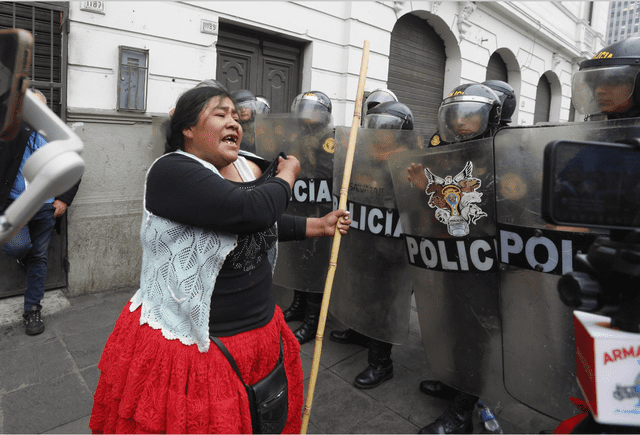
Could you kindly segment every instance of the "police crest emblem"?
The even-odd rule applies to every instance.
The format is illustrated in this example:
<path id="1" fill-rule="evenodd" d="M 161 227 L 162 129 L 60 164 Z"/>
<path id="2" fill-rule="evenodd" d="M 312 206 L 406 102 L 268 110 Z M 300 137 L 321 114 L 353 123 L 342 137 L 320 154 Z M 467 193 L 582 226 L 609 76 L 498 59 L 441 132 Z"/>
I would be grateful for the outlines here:
<path id="1" fill-rule="evenodd" d="M 479 206 L 483 194 L 477 191 L 481 185 L 481 180 L 472 176 L 473 163 L 469 160 L 463 169 L 455 176 L 448 175 L 443 178 L 436 175 L 426 167 L 424 171 L 428 181 L 425 192 L 429 197 L 429 206 L 436 209 L 435 215 L 439 222 L 446 225 L 449 234 L 455 237 L 462 237 L 469 234 L 469 223 L 475 224 L 480 218 L 488 216 Z"/>

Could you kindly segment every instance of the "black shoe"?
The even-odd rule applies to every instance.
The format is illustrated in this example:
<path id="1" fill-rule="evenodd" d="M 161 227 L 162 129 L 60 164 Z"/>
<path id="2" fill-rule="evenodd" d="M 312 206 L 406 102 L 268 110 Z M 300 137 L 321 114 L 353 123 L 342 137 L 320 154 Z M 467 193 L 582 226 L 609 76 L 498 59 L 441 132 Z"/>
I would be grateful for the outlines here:
<path id="1" fill-rule="evenodd" d="M 343 344 L 354 344 L 366 347 L 368 346 L 369 339 L 365 336 L 351 329 L 339 331 L 332 331 L 330 334 L 330 339 L 335 342 Z"/>
<path id="2" fill-rule="evenodd" d="M 388 365 L 370 365 L 354 379 L 354 386 L 361 389 L 369 389 L 377 387 L 382 383 L 393 378 L 393 363 L 389 361 Z"/>
<path id="3" fill-rule="evenodd" d="M 303 292 L 295 290 L 294 293 L 294 298 L 289 308 L 284 311 L 284 318 L 286 322 L 295 321 L 301 321 L 304 319 L 305 311 L 306 306 L 307 294 Z"/>
<path id="4" fill-rule="evenodd" d="M 36 335 L 42 333 L 44 330 L 44 323 L 41 318 L 41 312 L 37 308 L 33 308 L 29 311 L 25 311 L 23 315 L 23 319 L 26 327 L 26 335 Z"/>
<path id="5" fill-rule="evenodd" d="M 457 393 L 457 390 L 442 383 L 442 382 L 435 380 L 426 380 L 421 382 L 419 387 L 421 392 L 439 398 L 449 400 L 453 400 Z"/>
<path id="6" fill-rule="evenodd" d="M 299 343 L 301 345 L 315 338 L 317 333 L 317 324 L 315 325 L 304 323 L 300 327 L 293 332 L 295 337 Z"/>
<path id="7" fill-rule="evenodd" d="M 321 306 L 322 296 L 320 293 L 319 297 L 315 295 L 307 298 L 305 314 L 303 324 L 297 329 L 293 333 L 296 338 L 301 345 L 315 338 L 316 336 Z"/>
<path id="8" fill-rule="evenodd" d="M 418 434 L 440 434 L 463 433 L 467 434 L 472 433 L 473 427 L 472 416 L 478 397 L 469 395 L 465 393 L 458 392 L 452 403 L 446 411 L 432 423 L 422 428 Z"/>

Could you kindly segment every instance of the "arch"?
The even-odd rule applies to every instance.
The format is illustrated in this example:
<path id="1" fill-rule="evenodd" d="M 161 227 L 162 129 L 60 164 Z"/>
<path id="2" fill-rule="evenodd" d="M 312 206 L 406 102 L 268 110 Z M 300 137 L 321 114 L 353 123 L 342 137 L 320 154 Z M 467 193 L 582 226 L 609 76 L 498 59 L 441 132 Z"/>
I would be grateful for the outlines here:
<path id="1" fill-rule="evenodd" d="M 534 114 L 534 124 L 537 124 L 541 122 L 548 122 L 550 119 L 551 93 L 551 87 L 549 81 L 543 73 L 539 80 L 536 89 L 536 96 Z"/>
<path id="2" fill-rule="evenodd" d="M 448 56 L 446 52 L 445 43 L 436 29 L 428 21 L 418 15 L 409 13 L 402 16 L 397 20 L 391 33 L 390 44 L 388 82 L 387 87 L 397 95 L 398 99 L 410 108 L 414 116 L 414 128 L 422 133 L 423 137 L 429 138 L 437 129 L 437 114 L 445 90 L 444 86 L 450 72 L 447 66 Z"/>
<path id="3" fill-rule="evenodd" d="M 560 122 L 560 117 L 562 102 L 563 95 L 562 94 L 562 86 L 560 80 L 558 76 L 555 72 L 548 71 L 545 75 L 550 83 L 551 89 L 550 117 L 551 122 Z"/>
<path id="4" fill-rule="evenodd" d="M 413 14 L 426 21 L 428 25 L 432 27 L 438 35 L 444 44 L 446 59 L 445 67 L 446 71 L 443 88 L 443 99 L 453 89 L 461 84 L 462 58 L 459 42 L 454 33 L 446 22 L 439 16 L 423 10 L 415 10 Z"/>
<path id="5" fill-rule="evenodd" d="M 519 117 L 519 113 L 521 89 L 522 82 L 519 62 L 511 50 L 503 47 L 504 48 L 499 48 L 492 54 L 491 58 L 493 58 L 496 54 L 500 56 L 500 60 L 504 63 L 507 73 L 507 82 L 513 87 L 516 97 L 516 109 L 512 117 L 512 121 L 511 125 L 516 125 Z"/>
<path id="6" fill-rule="evenodd" d="M 562 90 L 559 78 L 553 71 L 547 71 L 539 78 L 536 94 L 536 101 L 534 115 L 534 124 L 541 122 L 559 122 L 562 96 Z"/>
<path id="7" fill-rule="evenodd" d="M 494 52 L 491 56 L 488 63 L 486 73 L 485 80 L 500 80 L 508 83 L 508 72 L 506 64 L 503 60 L 501 56 L 498 52 Z"/>

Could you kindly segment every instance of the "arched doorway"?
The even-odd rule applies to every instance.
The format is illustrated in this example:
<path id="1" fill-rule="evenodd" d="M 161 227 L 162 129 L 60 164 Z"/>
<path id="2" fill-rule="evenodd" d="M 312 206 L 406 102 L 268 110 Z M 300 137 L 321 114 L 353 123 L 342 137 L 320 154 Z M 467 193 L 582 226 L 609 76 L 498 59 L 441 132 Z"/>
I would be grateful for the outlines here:
<path id="1" fill-rule="evenodd" d="M 442 100 L 444 81 L 446 56 L 444 43 L 432 27 L 423 19 L 408 13 L 399 19 L 392 30 L 389 61 L 388 88 L 396 94 L 399 100 L 410 108 L 414 116 L 414 128 L 421 132 L 426 142 L 437 129 L 437 117 L 438 109 Z"/>
<path id="2" fill-rule="evenodd" d="M 536 99 L 534 115 L 534 124 L 541 122 L 548 122 L 550 119 L 551 97 L 551 86 L 549 81 L 545 75 L 542 75 L 539 80 L 536 92 Z"/>
<path id="3" fill-rule="evenodd" d="M 486 80 L 500 80 L 508 83 L 508 73 L 507 66 L 502 57 L 498 52 L 494 52 L 491 56 L 487 66 L 486 76 Z"/>

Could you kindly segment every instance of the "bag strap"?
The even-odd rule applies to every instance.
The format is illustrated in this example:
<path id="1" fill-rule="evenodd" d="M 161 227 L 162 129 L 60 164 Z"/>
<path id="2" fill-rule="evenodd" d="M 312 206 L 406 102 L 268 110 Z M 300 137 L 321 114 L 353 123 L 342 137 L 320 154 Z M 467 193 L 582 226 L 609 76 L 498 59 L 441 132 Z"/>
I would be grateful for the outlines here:
<path id="1" fill-rule="evenodd" d="M 210 338 L 216 345 L 220 350 L 226 358 L 237 375 L 242 383 L 247 387 L 247 385 L 244 381 L 241 375 L 236 363 L 234 359 L 226 347 L 218 337 L 210 336 Z M 278 362 L 279 364 L 283 359 L 283 344 L 282 337 L 280 334 L 280 352 Z"/>
<path id="2" fill-rule="evenodd" d="M 233 369 L 243 384 L 246 386 L 243 380 L 238 367 L 237 366 L 235 361 L 230 353 L 218 337 L 210 336 L 211 340 L 215 343 L 223 354 L 227 359 Z"/>

